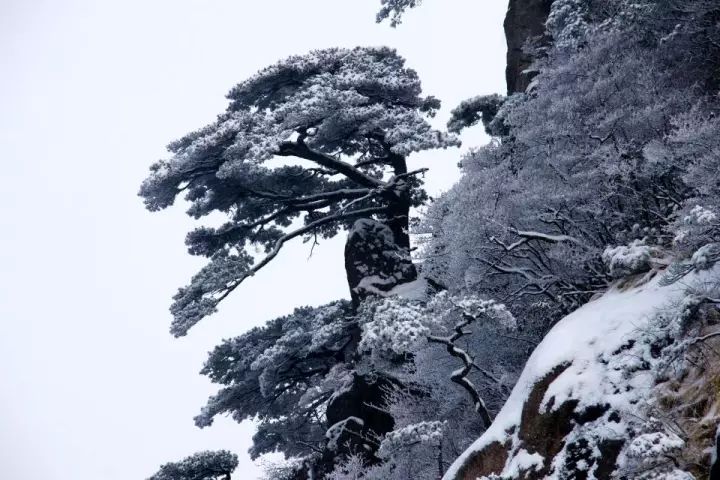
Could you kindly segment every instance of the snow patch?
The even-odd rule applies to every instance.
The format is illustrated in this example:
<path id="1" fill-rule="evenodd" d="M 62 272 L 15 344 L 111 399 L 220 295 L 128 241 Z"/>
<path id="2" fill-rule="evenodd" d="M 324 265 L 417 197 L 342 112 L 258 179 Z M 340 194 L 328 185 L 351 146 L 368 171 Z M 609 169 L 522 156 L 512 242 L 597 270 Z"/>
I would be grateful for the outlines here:
<path id="1" fill-rule="evenodd" d="M 444 480 L 454 480 L 461 469 L 473 456 L 495 442 L 505 445 L 510 444 L 510 451 L 517 450 L 517 430 L 520 426 L 522 410 L 534 386 L 560 365 L 569 365 L 548 387 L 538 413 L 555 410 L 568 400 L 578 401 L 576 412 L 595 406 L 609 406 L 609 411 L 637 415 L 638 405 L 650 397 L 654 382 L 654 376 L 633 347 L 641 336 L 654 328 L 654 322 L 663 311 L 670 309 L 674 313 L 684 311 L 687 285 L 719 276 L 716 268 L 688 276 L 685 281 L 667 285 L 662 282 L 663 273 L 651 272 L 649 280 L 628 288 L 627 281 L 618 283 L 604 294 L 586 304 L 560 321 L 547 335 L 528 360 L 526 367 L 507 401 L 488 430 L 459 457 L 444 475 Z M 603 438 L 624 439 L 625 426 L 622 421 L 613 422 L 598 420 L 602 422 Z M 512 453 L 503 472 L 498 472 L 503 479 L 515 472 L 514 457 L 522 452 Z M 673 445 L 674 439 L 668 438 L 656 447 L 663 448 Z M 643 445 L 648 446 L 658 439 L 647 437 Z M 641 349 L 648 346 L 634 346 Z"/>

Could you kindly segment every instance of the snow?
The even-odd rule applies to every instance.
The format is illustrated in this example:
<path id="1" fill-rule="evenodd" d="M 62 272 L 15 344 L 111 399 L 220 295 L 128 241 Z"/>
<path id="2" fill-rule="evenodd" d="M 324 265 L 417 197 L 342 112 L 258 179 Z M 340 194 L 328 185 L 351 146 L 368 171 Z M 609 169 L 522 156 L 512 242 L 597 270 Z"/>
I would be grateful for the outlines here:
<path id="1" fill-rule="evenodd" d="M 535 384 L 560 365 L 569 365 L 549 386 L 540 408 L 546 411 L 559 407 L 568 399 L 579 400 L 578 410 L 591 406 L 609 404 L 612 410 L 632 413 L 635 403 L 648 397 L 654 383 L 653 372 L 634 368 L 637 361 L 632 352 L 622 353 L 640 333 L 652 329 L 652 322 L 662 310 L 671 305 L 682 305 L 688 284 L 717 274 L 718 268 L 690 275 L 682 282 L 665 285 L 660 282 L 664 274 L 654 271 L 637 280 L 628 287 L 628 280 L 617 282 L 605 293 L 564 318 L 550 331 L 528 360 L 526 367 L 507 401 L 488 430 L 457 459 L 444 476 L 444 480 L 452 480 L 471 456 L 494 442 L 517 442 L 517 434 L 510 436 L 507 431 L 519 425 L 523 406 Z M 516 455 L 524 456 L 528 452 L 511 454 L 501 477 L 518 467 Z M 605 433 L 610 436 L 623 434 L 623 427 L 621 423 L 605 422 L 603 428 L 617 430 Z"/>
<path id="2" fill-rule="evenodd" d="M 689 215 L 685 217 L 685 222 L 688 223 L 706 224 L 707 225 L 711 224 L 717 220 L 717 214 L 711 210 L 697 204 L 689 213 Z"/>
<path id="3" fill-rule="evenodd" d="M 692 256 L 690 262 L 696 270 L 705 270 L 713 266 L 717 262 L 720 257 L 720 244 L 714 243 L 702 245 Z"/>
<path id="4" fill-rule="evenodd" d="M 425 278 L 421 277 L 413 281 L 400 284 L 396 286 L 388 292 L 383 294 L 390 297 L 395 296 L 409 300 L 423 301 L 427 299 L 427 294 L 429 286 Z"/>
<path id="5" fill-rule="evenodd" d="M 656 458 L 669 455 L 683 447 L 686 443 L 675 434 L 669 435 L 663 432 L 651 432 L 653 433 L 642 434 L 631 441 L 627 449 L 626 454 L 631 457 L 641 458 L 645 457 L 650 458 Z"/>
<path id="6" fill-rule="evenodd" d="M 354 416 L 350 416 L 329 427 L 326 433 L 326 437 L 328 440 L 328 448 L 334 450 L 338 448 L 338 442 L 343 434 L 346 430 L 353 431 L 348 428 L 348 424 L 353 424 L 361 428 L 365 425 L 363 419 Z"/>
<path id="7" fill-rule="evenodd" d="M 413 351 L 419 346 L 424 344 L 427 336 L 432 332 L 426 324 L 427 320 L 421 305 L 400 301 L 390 298 L 383 298 L 373 305 L 371 320 L 362 325 L 362 334 L 358 349 L 362 351 L 371 351 L 382 354 L 382 352 L 392 352 L 399 354 Z"/>
<path id="8" fill-rule="evenodd" d="M 606 265 L 611 276 L 615 278 L 619 278 L 636 273 L 649 270 L 651 267 L 651 262 L 656 249 L 646 244 L 644 240 L 635 240 L 628 245 L 623 245 L 606 248 L 602 255 L 602 260 Z"/>
<path id="9" fill-rule="evenodd" d="M 520 473 L 533 469 L 538 470 L 543 466 L 543 457 L 537 453 L 530 454 L 526 449 L 520 449 L 516 454 L 512 456 L 505 469 L 507 475 L 514 477 L 520 475 Z"/>
<path id="10" fill-rule="evenodd" d="M 378 453 L 379 458 L 390 458 L 398 450 L 409 445 L 414 445 L 419 443 L 428 444 L 432 443 L 437 444 L 442 440 L 444 424 L 443 422 L 434 421 L 432 422 L 422 422 L 405 426 L 395 430 L 386 434 L 381 443 Z"/>

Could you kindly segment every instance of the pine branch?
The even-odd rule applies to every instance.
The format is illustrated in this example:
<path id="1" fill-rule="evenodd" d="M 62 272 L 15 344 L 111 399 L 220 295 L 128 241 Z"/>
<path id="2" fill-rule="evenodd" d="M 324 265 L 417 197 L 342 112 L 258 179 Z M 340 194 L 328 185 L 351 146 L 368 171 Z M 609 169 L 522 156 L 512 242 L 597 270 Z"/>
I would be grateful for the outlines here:
<path id="1" fill-rule="evenodd" d="M 215 305 L 222 301 L 244 281 L 248 278 L 254 275 L 278 255 L 284 244 L 296 237 L 301 236 L 327 224 L 361 216 L 366 216 L 374 214 L 382 213 L 386 211 L 386 207 L 370 207 L 349 212 L 342 214 L 338 214 L 327 216 L 306 225 L 283 236 L 276 241 L 274 247 L 269 254 L 256 264 L 243 275 L 226 287 L 221 295 L 214 300 Z"/>
<path id="2" fill-rule="evenodd" d="M 346 162 L 337 159 L 331 156 L 311 149 L 300 139 L 295 142 L 286 142 L 281 145 L 277 155 L 282 156 L 294 156 L 311 161 L 321 166 L 332 170 L 365 187 L 372 188 L 382 187 L 386 184 L 378 179 L 370 176 Z"/>

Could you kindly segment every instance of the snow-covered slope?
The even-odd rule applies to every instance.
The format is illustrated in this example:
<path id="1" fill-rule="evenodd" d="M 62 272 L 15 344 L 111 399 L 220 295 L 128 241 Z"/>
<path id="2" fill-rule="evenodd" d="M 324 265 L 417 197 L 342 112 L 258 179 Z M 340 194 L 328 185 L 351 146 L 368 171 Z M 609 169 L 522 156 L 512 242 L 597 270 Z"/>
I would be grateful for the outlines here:
<path id="1" fill-rule="evenodd" d="M 694 478 L 678 468 L 679 461 L 668 461 L 674 451 L 682 448 L 688 438 L 664 423 L 658 409 L 659 384 L 667 381 L 666 372 L 678 355 L 683 355 L 689 341 L 678 341 L 686 332 L 688 319 L 695 316 L 702 297 L 688 293 L 691 288 L 718 279 L 718 267 L 712 270 L 690 274 L 680 281 L 668 285 L 662 281 L 664 273 L 656 271 L 619 282 L 610 290 L 566 317 L 555 326 L 533 353 L 509 399 L 488 430 L 454 463 L 445 476 L 445 480 L 463 479 L 608 478 L 613 474 L 631 478 Z"/>

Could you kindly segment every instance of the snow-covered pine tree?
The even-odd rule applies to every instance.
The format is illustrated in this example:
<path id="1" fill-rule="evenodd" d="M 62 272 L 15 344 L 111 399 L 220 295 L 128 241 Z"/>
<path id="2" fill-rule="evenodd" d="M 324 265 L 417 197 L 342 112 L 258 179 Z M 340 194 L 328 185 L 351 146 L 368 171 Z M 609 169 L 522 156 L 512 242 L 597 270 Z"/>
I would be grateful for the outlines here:
<path id="1" fill-rule="evenodd" d="M 170 207 L 181 194 L 191 203 L 187 214 L 197 218 L 218 212 L 227 216 L 228 222 L 218 228 L 200 228 L 190 233 L 186 240 L 190 253 L 209 257 L 211 262 L 174 296 L 172 334 L 182 336 L 202 318 L 214 312 L 219 302 L 274 258 L 286 242 L 296 238 L 330 238 L 344 228 L 350 229 L 344 259 L 353 303 L 339 302 L 316 308 L 304 308 L 220 345 L 210 356 L 203 372 L 223 387 L 195 420 L 200 427 L 209 425 L 216 414 L 229 413 L 237 420 L 257 418 L 260 426 L 250 453 L 254 456 L 277 450 L 300 461 L 289 473 L 296 479 L 327 472 L 339 457 L 361 447 L 368 459 L 379 446 L 372 441 L 392 428 L 393 418 L 372 408 L 381 402 L 390 378 L 381 374 L 354 371 L 360 331 L 354 312 L 365 296 L 415 278 L 416 272 L 409 255 L 409 210 L 427 200 L 419 176 L 424 170 L 409 171 L 406 160 L 411 152 L 460 144 L 454 136 L 433 129 L 427 120 L 439 107 L 438 99 L 422 96 L 419 78 L 395 51 L 387 48 L 323 49 L 287 59 L 256 74 L 230 91 L 228 109 L 212 124 L 169 145 L 172 156 L 153 165 L 139 192 L 151 212 Z M 257 260 L 252 253 L 256 247 L 264 247 L 266 255 Z"/>
<path id="2" fill-rule="evenodd" d="M 323 450 L 326 440 L 328 403 L 352 384 L 352 366 L 346 360 L 352 353 L 352 343 L 357 325 L 348 301 L 340 301 L 316 308 L 306 307 L 296 309 L 292 314 L 271 320 L 264 326 L 254 328 L 240 336 L 223 342 L 211 352 L 202 373 L 223 387 L 207 403 L 195 420 L 196 425 L 203 427 L 211 425 L 216 416 L 226 414 L 238 422 L 254 418 L 258 426 L 250 453 L 253 458 L 275 451 L 282 451 L 286 456 L 303 459 Z"/>
<path id="3" fill-rule="evenodd" d="M 238 456 L 228 451 L 221 450 L 219 451 L 205 451 L 194 454 L 178 462 L 172 462 L 162 465 L 159 471 L 147 480 L 230 480 L 232 472 L 238 467 Z"/>
<path id="4" fill-rule="evenodd" d="M 329 238 L 360 218 L 376 219 L 390 229 L 399 248 L 409 248 L 407 229 L 409 209 L 427 199 L 418 176 L 423 170 L 408 171 L 406 159 L 411 152 L 457 145 L 457 138 L 433 129 L 427 121 L 439 107 L 438 99 L 422 96 L 419 77 L 394 50 L 387 48 L 336 49 L 316 50 L 307 55 L 291 57 L 263 70 L 233 88 L 228 95 L 230 104 L 215 122 L 168 145 L 172 156 L 153 165 L 139 192 L 151 212 L 171 206 L 180 194 L 191 203 L 188 214 L 196 219 L 217 211 L 227 216 L 228 222 L 218 228 L 201 227 L 186 236 L 190 254 L 206 256 L 211 260 L 175 297 L 171 309 L 174 319 L 170 331 L 176 336 L 184 336 L 193 325 L 216 310 L 217 305 L 245 280 L 271 261 L 287 241 L 299 237 Z M 267 256 L 257 260 L 252 254 L 252 247 L 264 247 Z"/>

